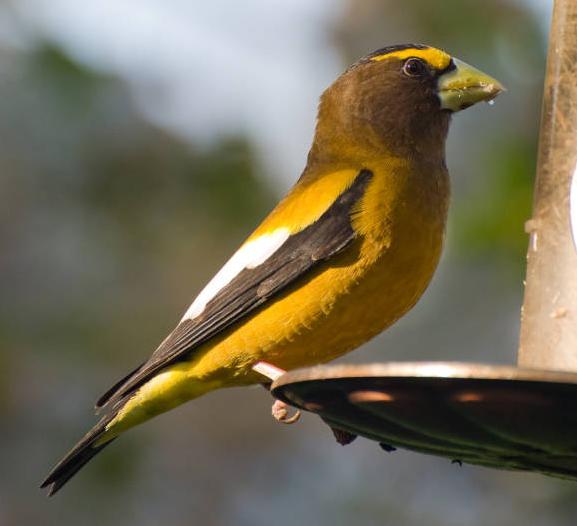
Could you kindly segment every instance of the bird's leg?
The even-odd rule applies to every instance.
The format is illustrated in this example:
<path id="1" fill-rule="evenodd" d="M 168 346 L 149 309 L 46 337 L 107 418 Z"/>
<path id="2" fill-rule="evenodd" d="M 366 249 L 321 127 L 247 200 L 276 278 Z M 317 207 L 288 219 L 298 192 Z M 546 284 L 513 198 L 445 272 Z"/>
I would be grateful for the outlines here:
<path id="1" fill-rule="evenodd" d="M 286 371 L 271 364 L 267 362 L 263 361 L 259 361 L 251 367 L 256 372 L 264 376 L 273 382 L 285 373 Z"/>
<path id="2" fill-rule="evenodd" d="M 279 422 L 286 424 L 292 424 L 299 420 L 301 414 L 298 409 L 292 416 L 289 416 L 288 411 L 289 405 L 279 400 L 275 400 L 271 410 L 273 418 Z M 280 377 L 286 371 L 264 361 L 259 361 L 251 368 L 256 372 L 268 378 L 272 382 L 266 382 L 262 384 L 266 389 L 270 391 L 270 387 L 273 381 Z"/>

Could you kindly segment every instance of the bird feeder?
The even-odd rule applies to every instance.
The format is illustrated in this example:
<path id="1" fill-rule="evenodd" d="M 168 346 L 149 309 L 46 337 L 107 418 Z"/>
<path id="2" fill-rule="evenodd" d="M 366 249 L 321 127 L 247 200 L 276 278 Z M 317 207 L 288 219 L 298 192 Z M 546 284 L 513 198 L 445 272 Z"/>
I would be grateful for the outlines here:
<path id="1" fill-rule="evenodd" d="M 529 240 L 527 274 L 517 367 L 447 362 L 399 363 L 323 366 L 289 372 L 279 377 L 272 385 L 272 393 L 279 400 L 318 415 L 335 430 L 342 443 L 358 435 L 379 442 L 385 451 L 400 448 L 441 456 L 457 461 L 503 469 L 525 470 L 577 480 L 577 0 L 555 0 L 546 72 L 533 216 L 526 224 Z"/>

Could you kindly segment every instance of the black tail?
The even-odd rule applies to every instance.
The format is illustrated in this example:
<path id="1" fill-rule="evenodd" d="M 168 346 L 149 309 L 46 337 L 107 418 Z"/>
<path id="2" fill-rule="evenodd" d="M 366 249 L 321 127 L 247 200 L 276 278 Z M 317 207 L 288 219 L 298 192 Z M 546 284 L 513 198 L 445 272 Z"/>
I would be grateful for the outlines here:
<path id="1" fill-rule="evenodd" d="M 136 368 L 129 373 L 124 377 L 117 382 L 105 393 L 98 399 L 95 405 L 96 409 L 98 410 L 107 405 L 110 400 L 125 383 L 141 369 L 144 364 L 142 364 Z"/>
<path id="2" fill-rule="evenodd" d="M 108 424 L 113 419 L 114 414 L 107 415 L 98 422 L 59 463 L 55 466 L 41 486 L 43 488 L 50 486 L 49 492 L 49 496 L 53 495 L 89 461 L 104 448 L 112 442 L 114 438 L 102 444 L 95 445 L 104 433 Z"/>

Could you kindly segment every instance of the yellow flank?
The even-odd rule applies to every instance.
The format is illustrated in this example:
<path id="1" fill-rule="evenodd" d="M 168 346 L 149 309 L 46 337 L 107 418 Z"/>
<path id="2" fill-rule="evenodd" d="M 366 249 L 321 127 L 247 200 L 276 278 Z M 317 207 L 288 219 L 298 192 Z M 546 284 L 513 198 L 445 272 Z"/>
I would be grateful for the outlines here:
<path id="1" fill-rule="evenodd" d="M 419 49 L 415 48 L 408 48 L 402 50 L 383 54 L 371 58 L 372 61 L 380 61 L 395 58 L 402 60 L 412 57 L 423 59 L 433 67 L 438 70 L 442 70 L 449 66 L 451 58 L 451 56 L 441 50 L 434 48 Z"/>
<path id="2" fill-rule="evenodd" d="M 145 420 L 216 388 L 263 382 L 263 378 L 250 368 L 262 359 L 286 370 L 329 361 L 357 347 L 380 332 L 399 318 L 414 305 L 430 281 L 440 254 L 449 192 L 447 174 L 442 162 L 425 168 L 401 159 L 384 158 L 367 167 L 374 174 L 357 209 L 353 211 L 353 226 L 360 235 L 357 242 L 306 276 L 239 326 L 226 331 L 210 342 L 193 351 L 191 359 L 167 368 L 143 386 L 109 425 L 104 441 Z M 298 231 L 318 217 L 352 182 L 359 170 L 346 170 L 324 174 L 305 187 L 297 187 L 279 205 L 251 238 L 288 224 L 292 231 Z"/>

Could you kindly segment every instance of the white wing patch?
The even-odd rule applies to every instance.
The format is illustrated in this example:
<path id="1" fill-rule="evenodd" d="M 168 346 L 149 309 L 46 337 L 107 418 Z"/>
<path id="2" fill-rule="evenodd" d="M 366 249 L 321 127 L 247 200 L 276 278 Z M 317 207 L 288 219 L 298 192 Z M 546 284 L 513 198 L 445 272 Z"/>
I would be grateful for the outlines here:
<path id="1" fill-rule="evenodd" d="M 193 319 L 202 313 L 209 302 L 244 269 L 252 269 L 262 264 L 283 245 L 290 235 L 289 229 L 285 228 L 281 228 L 269 233 L 265 234 L 244 244 L 221 269 L 199 294 L 184 315 L 181 322 L 187 319 Z"/>

